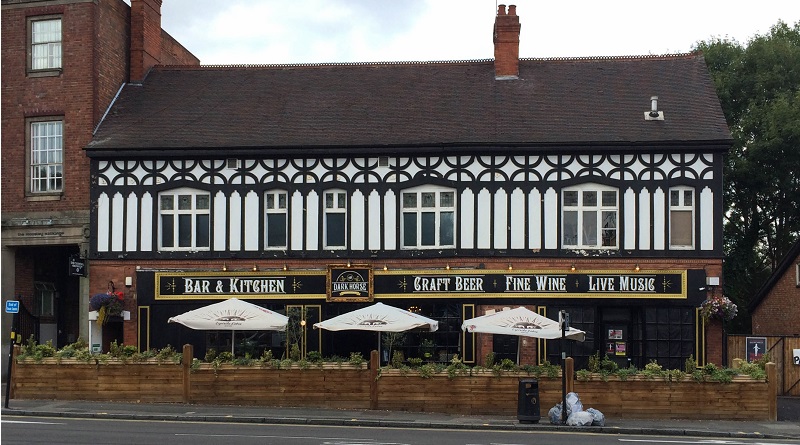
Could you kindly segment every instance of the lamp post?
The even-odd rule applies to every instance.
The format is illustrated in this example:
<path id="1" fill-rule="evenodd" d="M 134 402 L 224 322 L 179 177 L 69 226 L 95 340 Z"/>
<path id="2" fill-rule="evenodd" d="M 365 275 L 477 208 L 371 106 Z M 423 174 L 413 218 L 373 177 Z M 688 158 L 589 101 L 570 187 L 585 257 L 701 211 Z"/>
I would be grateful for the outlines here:
<path id="1" fill-rule="evenodd" d="M 565 342 L 565 336 L 568 323 L 568 315 L 563 309 L 559 313 L 559 323 L 561 327 L 561 363 L 562 385 L 562 405 L 561 420 L 562 424 L 566 424 L 567 418 L 566 391 L 566 374 L 565 363 L 566 359 Z"/>

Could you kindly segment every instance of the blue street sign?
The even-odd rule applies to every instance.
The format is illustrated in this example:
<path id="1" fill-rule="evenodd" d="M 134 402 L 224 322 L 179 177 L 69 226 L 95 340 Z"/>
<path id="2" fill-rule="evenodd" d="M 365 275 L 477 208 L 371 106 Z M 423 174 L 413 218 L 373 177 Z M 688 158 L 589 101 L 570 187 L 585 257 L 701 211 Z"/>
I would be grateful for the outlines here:
<path id="1" fill-rule="evenodd" d="M 19 311 L 19 301 L 13 300 L 7 300 L 6 303 L 5 308 L 5 312 L 8 313 L 18 313 Z"/>

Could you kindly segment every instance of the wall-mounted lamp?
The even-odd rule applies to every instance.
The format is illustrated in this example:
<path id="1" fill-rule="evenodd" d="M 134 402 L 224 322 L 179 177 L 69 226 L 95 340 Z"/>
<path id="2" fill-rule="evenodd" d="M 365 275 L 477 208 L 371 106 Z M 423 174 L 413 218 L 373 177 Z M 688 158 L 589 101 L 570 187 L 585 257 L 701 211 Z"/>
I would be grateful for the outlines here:
<path id="1" fill-rule="evenodd" d="M 576 269 L 576 267 L 574 263 L 572 263 L 570 269 L 570 270 L 574 272 Z"/>
<path id="2" fill-rule="evenodd" d="M 132 288 L 132 278 L 131 276 L 127 276 L 126 278 L 125 276 L 125 286 L 130 288 L 131 286 Z"/>
<path id="3" fill-rule="evenodd" d="M 387 265 L 384 265 L 383 268 L 384 271 L 387 271 L 388 269 Z"/>
<path id="4" fill-rule="evenodd" d="M 284 263 L 283 266 L 283 271 L 287 271 L 288 269 L 288 267 L 286 263 Z"/>
<path id="5" fill-rule="evenodd" d="M 639 265 L 637 264 L 639 263 L 637 263 L 634 268 L 635 273 L 636 272 L 639 272 L 641 270 Z"/>
<path id="6" fill-rule="evenodd" d="M 226 263 L 223 263 L 222 270 L 222 271 L 226 272 L 228 269 Z"/>
<path id="7" fill-rule="evenodd" d="M 349 259 L 347 262 L 347 267 L 351 267 L 351 262 Z"/>
<path id="8" fill-rule="evenodd" d="M 450 266 L 448 263 L 445 268 L 446 270 L 450 270 Z"/>
<path id="9" fill-rule="evenodd" d="M 508 270 L 513 270 L 513 265 L 509 263 L 508 266 Z"/>
<path id="10" fill-rule="evenodd" d="M 258 268 L 256 264 L 254 264 L 252 269 L 254 272 L 259 270 L 258 269 Z"/>

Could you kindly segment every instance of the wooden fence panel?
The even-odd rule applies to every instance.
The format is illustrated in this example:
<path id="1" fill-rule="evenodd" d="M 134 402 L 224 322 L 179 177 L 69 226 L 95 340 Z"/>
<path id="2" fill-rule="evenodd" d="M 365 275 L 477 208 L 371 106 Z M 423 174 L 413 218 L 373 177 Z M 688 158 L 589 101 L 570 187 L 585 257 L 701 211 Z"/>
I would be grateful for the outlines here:
<path id="1" fill-rule="evenodd" d="M 727 345 L 728 349 L 728 366 L 732 368 L 734 359 L 740 359 L 747 360 L 747 337 L 762 337 L 767 339 L 767 351 L 770 355 L 770 361 L 776 364 L 777 372 L 777 387 L 779 396 L 800 396 L 800 366 L 793 363 L 792 351 L 800 348 L 800 337 L 780 336 L 736 335 L 728 335 Z"/>

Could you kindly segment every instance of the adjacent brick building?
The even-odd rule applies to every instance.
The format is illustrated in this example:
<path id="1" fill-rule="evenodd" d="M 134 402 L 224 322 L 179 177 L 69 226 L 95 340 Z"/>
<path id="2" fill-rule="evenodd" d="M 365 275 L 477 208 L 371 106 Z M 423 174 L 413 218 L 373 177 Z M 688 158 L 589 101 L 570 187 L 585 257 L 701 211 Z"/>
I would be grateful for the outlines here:
<path id="1" fill-rule="evenodd" d="M 770 277 L 756 294 L 749 307 L 752 321 L 752 334 L 763 336 L 800 336 L 800 240 L 798 240 L 779 264 Z"/>
<path id="2" fill-rule="evenodd" d="M 200 61 L 160 28 L 161 0 L 132 0 L 130 7 L 122 0 L 2 0 L 2 7 L 2 201 L 2 300 L 18 299 L 22 303 L 20 332 L 25 336 L 35 334 L 41 342 L 51 341 L 60 347 L 87 335 L 89 295 L 107 290 L 90 287 L 88 277 L 90 265 L 87 261 L 90 233 L 90 164 L 84 149 L 121 87 L 127 82 L 140 81 L 149 68 L 156 64 L 198 65 Z M 11 316 L 3 313 L 3 338 L 8 338 Z"/>

